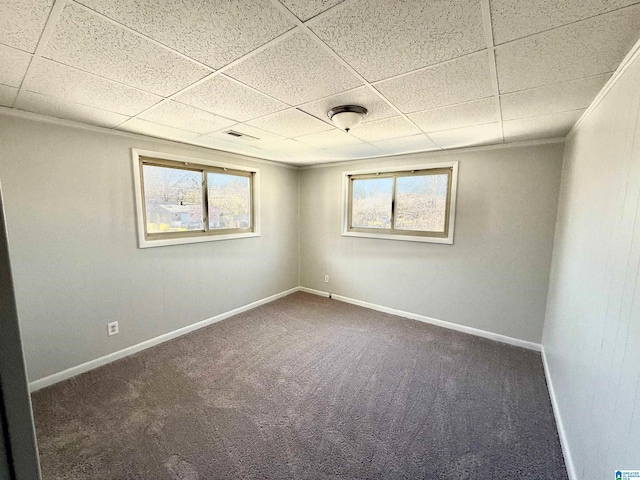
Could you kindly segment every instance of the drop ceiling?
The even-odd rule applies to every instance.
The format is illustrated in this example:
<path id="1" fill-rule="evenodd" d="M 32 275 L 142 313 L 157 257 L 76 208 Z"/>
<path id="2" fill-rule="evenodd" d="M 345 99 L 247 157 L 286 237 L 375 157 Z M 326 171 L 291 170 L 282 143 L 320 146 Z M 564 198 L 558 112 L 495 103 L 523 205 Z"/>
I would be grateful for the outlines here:
<path id="1" fill-rule="evenodd" d="M 0 106 L 299 165 L 565 136 L 640 37 L 640 2 L 626 0 L 54 0 L 4 0 L 0 5 Z M 363 105 L 371 111 L 364 123 L 347 134 L 334 127 L 325 114 L 330 108 L 343 104 Z M 232 130 L 254 138 L 238 138 L 225 133 Z"/>

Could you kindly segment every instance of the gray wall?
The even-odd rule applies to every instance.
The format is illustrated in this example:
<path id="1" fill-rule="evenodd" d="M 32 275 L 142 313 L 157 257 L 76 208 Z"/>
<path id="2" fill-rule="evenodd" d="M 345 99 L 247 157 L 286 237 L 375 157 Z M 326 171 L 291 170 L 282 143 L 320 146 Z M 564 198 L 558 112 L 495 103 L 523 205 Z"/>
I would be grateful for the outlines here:
<path id="1" fill-rule="evenodd" d="M 349 165 L 306 169 L 301 172 L 300 197 L 301 285 L 430 317 L 534 342 L 541 342 L 561 169 L 562 143 L 533 146 L 472 150 L 402 157 Z M 387 166 L 456 160 L 460 161 L 454 244 L 448 245 L 347 237 L 341 236 L 342 171 Z M 330 275 L 330 284 L 324 283 L 324 274 Z"/>
<path id="2" fill-rule="evenodd" d="M 260 163 L 261 177 L 262 237 L 145 249 L 137 249 L 137 242 L 130 147 L 252 165 L 250 160 L 232 159 L 205 149 L 135 138 L 0 115 L 0 177 L 3 186 L 17 301 L 30 381 L 41 378 L 288 289 L 298 285 L 298 245 L 297 212 L 298 172 L 294 169 Z M 120 334 L 108 338 L 105 324 L 119 320 Z"/>
<path id="3" fill-rule="evenodd" d="M 548 305 L 543 344 L 562 422 L 577 476 L 581 480 L 613 478 L 614 469 L 640 469 L 640 287 L 639 283 L 640 245 L 640 116 L 640 61 L 636 60 L 567 141 Z"/>

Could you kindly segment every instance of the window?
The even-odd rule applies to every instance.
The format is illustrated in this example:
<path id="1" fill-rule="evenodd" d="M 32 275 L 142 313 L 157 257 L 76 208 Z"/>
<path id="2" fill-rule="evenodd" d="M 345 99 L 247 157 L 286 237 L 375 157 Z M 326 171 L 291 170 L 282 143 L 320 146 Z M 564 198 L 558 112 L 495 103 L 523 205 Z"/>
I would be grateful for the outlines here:
<path id="1" fill-rule="evenodd" d="M 438 243 L 453 243 L 453 234 L 457 172 L 457 162 L 368 171 L 344 172 L 344 186 L 343 235 Z"/>
<path id="2" fill-rule="evenodd" d="M 139 242 L 141 248 L 147 247 L 259 236 L 257 202 L 258 170 L 239 166 L 188 158 L 134 150 L 133 159 L 137 194 Z"/>

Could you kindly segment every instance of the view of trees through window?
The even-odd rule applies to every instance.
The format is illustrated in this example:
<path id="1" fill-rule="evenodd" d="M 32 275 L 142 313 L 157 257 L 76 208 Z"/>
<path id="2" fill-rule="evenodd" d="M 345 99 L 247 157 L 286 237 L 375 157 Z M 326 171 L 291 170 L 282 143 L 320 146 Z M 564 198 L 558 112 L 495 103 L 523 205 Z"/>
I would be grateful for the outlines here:
<path id="1" fill-rule="evenodd" d="M 182 169 L 149 165 L 143 165 L 143 173 L 147 229 L 147 233 L 156 233 L 203 230 L 202 187 L 202 172 Z"/>
<path id="2" fill-rule="evenodd" d="M 250 206 L 251 202 L 250 189 L 250 178 L 241 176 L 208 172 L 207 177 L 209 212 L 209 229 L 215 229 L 238 228 L 246 228 L 250 227 Z"/>
<path id="3" fill-rule="evenodd" d="M 208 200 L 208 208 L 209 230 L 240 229 L 247 229 L 251 227 L 251 177 L 243 175 L 206 171 L 206 178 L 203 170 L 192 170 L 184 168 L 143 164 L 142 171 L 143 179 L 147 234 L 156 234 L 176 232 L 205 231 L 203 201 L 203 181 L 206 181 Z"/>
<path id="4" fill-rule="evenodd" d="M 378 229 L 423 232 L 446 233 L 446 223 L 449 182 L 449 173 L 422 174 L 418 171 L 415 175 L 387 174 L 389 176 L 356 178 L 352 178 L 351 203 L 351 228 Z"/>
<path id="5" fill-rule="evenodd" d="M 353 181 L 352 214 L 352 227 L 357 228 L 372 228 L 387 229 L 391 228 L 392 203 L 393 195 L 393 178 L 375 178 L 371 179 L 358 179 Z"/>
<path id="6" fill-rule="evenodd" d="M 448 180 L 448 175 L 444 174 L 437 175 L 428 175 L 397 177 L 396 184 L 395 228 L 402 230 L 445 232 Z"/>

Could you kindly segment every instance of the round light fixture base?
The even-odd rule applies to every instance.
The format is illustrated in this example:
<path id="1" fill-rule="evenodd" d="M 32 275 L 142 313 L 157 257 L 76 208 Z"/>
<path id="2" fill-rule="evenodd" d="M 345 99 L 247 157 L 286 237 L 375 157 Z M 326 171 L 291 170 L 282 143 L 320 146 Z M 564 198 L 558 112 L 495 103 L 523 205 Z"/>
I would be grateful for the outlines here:
<path id="1" fill-rule="evenodd" d="M 361 123 L 368 114 L 368 110 L 363 107 L 355 105 L 344 105 L 335 107 L 328 111 L 327 115 L 337 127 L 347 132 Z"/>

